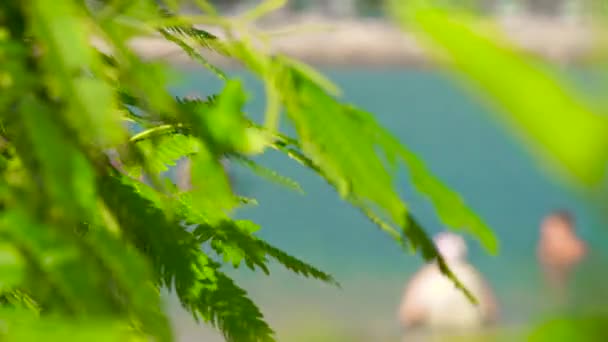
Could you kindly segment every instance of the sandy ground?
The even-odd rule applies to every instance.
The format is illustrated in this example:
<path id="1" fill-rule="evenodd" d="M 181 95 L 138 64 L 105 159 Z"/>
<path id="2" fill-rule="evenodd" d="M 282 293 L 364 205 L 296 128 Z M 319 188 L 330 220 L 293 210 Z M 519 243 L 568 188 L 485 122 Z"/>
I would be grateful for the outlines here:
<path id="1" fill-rule="evenodd" d="M 323 66 L 422 66 L 430 64 L 424 52 L 411 33 L 404 32 L 395 26 L 385 21 L 376 19 L 363 20 L 329 19 L 316 16 L 300 16 L 294 18 L 264 25 L 264 29 L 277 30 L 287 25 L 308 27 L 308 30 L 276 36 L 271 41 L 271 49 L 275 52 L 280 52 L 312 64 Z M 593 49 L 592 28 L 580 22 L 567 22 L 548 18 L 520 16 L 497 18 L 497 22 L 512 41 L 525 50 L 545 59 L 562 64 L 571 64 L 584 60 Z M 150 37 L 133 40 L 133 47 L 147 58 L 165 58 L 176 63 L 192 63 L 189 59 L 178 47 L 158 38 Z M 205 55 L 211 61 L 222 66 L 232 65 L 230 61 L 207 51 Z M 203 27 L 214 33 L 221 33 L 213 28 Z"/>

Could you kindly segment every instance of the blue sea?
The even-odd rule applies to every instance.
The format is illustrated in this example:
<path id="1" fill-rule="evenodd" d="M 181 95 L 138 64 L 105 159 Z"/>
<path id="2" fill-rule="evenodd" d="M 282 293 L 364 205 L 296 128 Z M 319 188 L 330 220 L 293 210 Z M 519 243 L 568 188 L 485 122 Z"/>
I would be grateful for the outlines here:
<path id="1" fill-rule="evenodd" d="M 495 110 L 487 100 L 468 90 L 457 80 L 437 71 L 404 69 L 365 69 L 344 68 L 321 70 L 343 90 L 343 100 L 375 114 L 378 120 L 427 163 L 430 170 L 461 195 L 466 201 L 495 231 L 500 241 L 500 253 L 491 257 L 473 240 L 468 238 L 470 259 L 491 283 L 501 304 L 502 320 L 507 325 L 530 324 L 542 318 L 547 300 L 535 254 L 539 224 L 543 216 L 556 209 L 567 209 L 575 215 L 578 233 L 591 245 L 592 253 L 587 266 L 583 265 L 577 274 L 581 295 L 575 296 L 579 307 L 590 307 L 590 303 L 598 303 L 594 293 L 605 288 L 597 277 L 588 282 L 589 275 L 597 275 L 596 264 L 605 259 L 601 246 L 608 233 L 584 198 L 575 191 L 549 176 L 525 146 L 495 118 Z M 342 285 L 341 289 L 300 278 L 274 266 L 269 276 L 244 270 L 228 270 L 258 303 L 282 341 L 315 340 L 314 333 L 325 330 L 337 335 L 359 336 L 361 341 L 396 340 L 399 330 L 396 320 L 396 312 L 405 282 L 422 263 L 420 256 L 406 254 L 388 237 L 347 204 L 319 177 L 282 155 L 271 152 L 258 159 L 264 164 L 297 180 L 306 193 L 300 194 L 260 178 L 249 171 L 235 167 L 231 169 L 237 189 L 243 195 L 255 197 L 260 205 L 244 209 L 236 214 L 261 224 L 260 236 L 277 246 L 333 274 Z M 399 177 L 399 187 L 411 210 L 431 234 L 444 230 L 431 205 L 413 190 L 404 171 Z M 205 96 L 218 92 L 223 83 L 202 69 L 183 69 L 176 94 Z M 263 87 L 251 74 L 232 70 L 231 75 L 241 78 L 249 95 L 246 111 L 258 119 L 265 109 Z M 178 333 L 184 342 L 205 336 L 211 341 L 208 328 L 197 328 L 177 306 L 176 300 L 170 300 Z"/>

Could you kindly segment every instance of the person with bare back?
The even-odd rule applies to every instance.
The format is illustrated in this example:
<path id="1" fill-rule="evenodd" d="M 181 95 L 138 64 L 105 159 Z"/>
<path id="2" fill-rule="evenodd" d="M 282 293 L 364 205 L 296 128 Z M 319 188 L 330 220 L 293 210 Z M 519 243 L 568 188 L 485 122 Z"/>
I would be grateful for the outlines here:
<path id="1" fill-rule="evenodd" d="M 543 271 L 545 279 L 547 283 L 557 296 L 563 297 L 566 293 L 567 284 L 571 274 L 574 269 L 583 259 L 587 254 L 588 249 L 586 243 L 577 237 L 574 226 L 574 221 L 571 215 L 565 211 L 557 211 L 549 215 L 542 221 L 540 229 L 540 239 L 538 244 L 537 253 L 538 259 Z"/>

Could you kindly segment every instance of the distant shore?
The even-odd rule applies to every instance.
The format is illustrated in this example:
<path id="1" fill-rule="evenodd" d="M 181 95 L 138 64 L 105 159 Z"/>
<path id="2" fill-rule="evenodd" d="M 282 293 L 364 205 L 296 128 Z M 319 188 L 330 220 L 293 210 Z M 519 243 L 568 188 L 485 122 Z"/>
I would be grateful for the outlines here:
<path id="1" fill-rule="evenodd" d="M 314 16 L 300 16 L 287 21 L 283 20 L 264 25 L 264 29 L 279 29 L 287 25 L 292 26 L 297 25 L 324 28 L 286 34 L 272 39 L 271 47 L 274 52 L 279 52 L 318 66 L 396 66 L 419 67 L 432 65 L 426 53 L 417 42 L 412 34 L 402 31 L 387 21 L 376 19 L 359 20 L 331 19 Z M 584 62 L 593 50 L 592 27 L 579 23 L 567 22 L 546 18 L 521 16 L 497 19 L 505 33 L 517 46 L 538 57 L 553 62 L 566 65 Z M 144 57 L 154 59 L 165 59 L 177 64 L 190 64 L 195 63 L 176 46 L 158 37 L 149 37 L 133 40 L 133 47 Z M 213 53 L 205 52 L 205 56 L 213 63 L 225 67 L 234 66 L 234 62 Z M 217 32 L 209 28 L 212 33 Z"/>

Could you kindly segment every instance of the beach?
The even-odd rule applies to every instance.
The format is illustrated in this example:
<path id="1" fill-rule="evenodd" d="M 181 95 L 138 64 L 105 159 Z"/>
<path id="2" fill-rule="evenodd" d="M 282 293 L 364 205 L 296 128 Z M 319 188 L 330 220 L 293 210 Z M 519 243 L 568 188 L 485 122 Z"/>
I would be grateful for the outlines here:
<path id="1" fill-rule="evenodd" d="M 318 66 L 398 66 L 421 67 L 433 65 L 427 53 L 413 33 L 402 30 L 385 19 L 339 19 L 323 17 L 318 15 L 298 15 L 260 23 L 255 28 L 270 32 L 284 30 L 283 34 L 274 35 L 270 40 L 270 50 L 274 53 L 281 53 Z M 568 21 L 553 17 L 538 17 L 518 16 L 492 18 L 497 27 L 517 47 L 538 58 L 563 65 L 583 63 L 594 53 L 594 28 L 588 23 L 580 21 Z M 177 64 L 190 64 L 194 63 L 179 47 L 166 41 L 160 37 L 140 37 L 132 41 L 133 47 L 143 56 L 154 59 L 166 59 Z M 204 51 L 204 56 L 211 62 L 217 65 L 227 67 L 235 65 L 233 61 L 210 51 Z M 199 26 L 221 37 L 224 33 L 215 27 Z M 286 27 L 300 29 L 290 30 Z"/>

